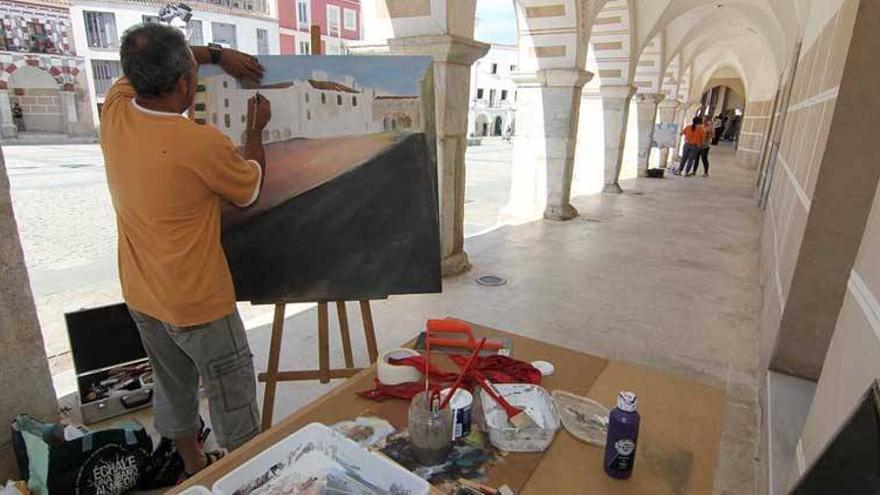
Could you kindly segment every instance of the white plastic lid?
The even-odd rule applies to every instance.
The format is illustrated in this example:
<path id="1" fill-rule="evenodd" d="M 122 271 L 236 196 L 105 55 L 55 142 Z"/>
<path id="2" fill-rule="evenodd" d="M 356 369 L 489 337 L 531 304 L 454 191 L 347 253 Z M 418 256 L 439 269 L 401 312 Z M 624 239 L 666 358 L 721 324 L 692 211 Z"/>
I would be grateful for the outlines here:
<path id="1" fill-rule="evenodd" d="M 627 391 L 621 391 L 618 395 L 617 404 L 617 408 L 625 412 L 635 412 L 637 408 L 637 398 L 634 392 Z"/>
<path id="2" fill-rule="evenodd" d="M 541 360 L 531 362 L 532 366 L 539 370 L 542 376 L 550 376 L 555 372 L 555 368 L 553 364 L 549 362 Z"/>

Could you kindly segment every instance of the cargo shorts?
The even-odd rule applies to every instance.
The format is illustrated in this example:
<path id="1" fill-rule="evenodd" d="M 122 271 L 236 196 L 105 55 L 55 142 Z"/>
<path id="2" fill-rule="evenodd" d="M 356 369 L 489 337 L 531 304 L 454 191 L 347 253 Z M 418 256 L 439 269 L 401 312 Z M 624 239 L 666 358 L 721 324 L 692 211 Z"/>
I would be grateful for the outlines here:
<path id="1" fill-rule="evenodd" d="M 200 378 L 208 399 L 211 426 L 221 447 L 232 450 L 259 434 L 259 414 L 256 402 L 256 383 L 252 356 L 246 337 L 243 324 L 237 310 L 227 316 L 205 324 L 181 328 L 156 319 L 129 308 L 152 366 L 154 381 L 153 407 L 155 428 L 162 436 L 173 439 L 188 434 L 196 433 L 200 430 L 199 407 L 199 386 Z"/>

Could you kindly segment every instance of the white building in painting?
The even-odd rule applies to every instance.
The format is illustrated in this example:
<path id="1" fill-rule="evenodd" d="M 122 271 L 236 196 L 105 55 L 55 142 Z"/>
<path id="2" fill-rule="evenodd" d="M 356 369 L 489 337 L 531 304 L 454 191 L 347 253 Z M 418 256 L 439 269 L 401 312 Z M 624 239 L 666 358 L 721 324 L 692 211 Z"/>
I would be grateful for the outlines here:
<path id="1" fill-rule="evenodd" d="M 265 142 L 276 142 L 296 138 L 314 138 L 369 134 L 384 132 L 404 132 L 423 129 L 418 95 L 391 95 L 372 88 L 359 87 L 352 77 L 341 78 L 337 81 L 332 81 L 324 71 L 313 71 L 311 78 L 264 86 L 258 89 L 243 89 L 235 79 L 225 74 L 202 79 L 196 99 L 195 115 L 196 121 L 217 126 L 238 145 L 243 144 L 247 121 L 247 100 L 258 91 L 272 102 L 273 118 L 264 132 Z"/>
<path id="2" fill-rule="evenodd" d="M 122 74 L 119 58 L 119 40 L 128 28 L 144 22 L 158 22 L 158 12 L 164 3 L 151 0 L 78 0 L 69 8 L 77 54 L 85 57 L 91 101 L 98 103 L 93 110 L 95 123 L 99 120 L 100 110 L 107 92 L 115 79 Z M 191 0 L 186 2 L 193 10 L 189 39 L 191 45 L 203 45 L 213 42 L 249 53 L 271 55 L 280 54 L 278 21 L 275 17 L 275 2 L 264 0 Z"/>
<path id="3" fill-rule="evenodd" d="M 474 63 L 471 72 L 471 77 L 468 122 L 469 136 L 502 136 L 509 126 L 512 130 L 515 118 L 516 86 L 511 77 L 511 73 L 517 71 L 518 63 L 517 46 L 493 44 L 485 56 Z"/>

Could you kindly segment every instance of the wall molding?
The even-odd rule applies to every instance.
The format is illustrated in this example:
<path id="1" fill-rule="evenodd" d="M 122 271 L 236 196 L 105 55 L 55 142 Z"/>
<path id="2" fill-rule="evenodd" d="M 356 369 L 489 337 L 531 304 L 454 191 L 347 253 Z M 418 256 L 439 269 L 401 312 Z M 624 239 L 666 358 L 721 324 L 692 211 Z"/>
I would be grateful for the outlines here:
<path id="1" fill-rule="evenodd" d="M 771 201 L 767 201 L 767 210 L 770 215 L 771 224 L 773 232 L 773 236 L 774 258 L 773 269 L 775 277 L 775 283 L 777 290 L 777 295 L 779 300 L 780 312 L 782 313 L 784 309 L 785 300 L 782 288 L 779 268 L 778 232 L 776 226 L 776 219 Z"/>
<path id="2" fill-rule="evenodd" d="M 839 90 L 839 85 L 817 94 L 816 94 L 811 97 L 801 101 L 796 104 L 789 107 L 787 111 L 789 113 L 818 104 L 837 97 Z"/>
<path id="3" fill-rule="evenodd" d="M 811 204 L 811 200 L 803 189 L 791 170 L 781 151 L 777 151 L 777 158 L 781 163 L 786 174 L 794 189 L 800 201 L 806 210 L 809 211 Z"/>
<path id="4" fill-rule="evenodd" d="M 880 341 L 880 304 L 870 289 L 857 272 L 853 269 L 847 285 L 848 290 L 852 293 L 853 297 L 856 301 L 873 330 L 876 336 Z"/>

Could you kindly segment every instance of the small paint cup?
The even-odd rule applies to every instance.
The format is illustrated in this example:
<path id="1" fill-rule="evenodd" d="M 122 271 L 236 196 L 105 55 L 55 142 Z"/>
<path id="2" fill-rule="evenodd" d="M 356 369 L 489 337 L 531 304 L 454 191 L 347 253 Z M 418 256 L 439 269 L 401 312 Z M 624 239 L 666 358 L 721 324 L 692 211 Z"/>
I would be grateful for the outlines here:
<path id="1" fill-rule="evenodd" d="M 449 407 L 452 411 L 452 440 L 454 441 L 460 438 L 468 436 L 471 430 L 472 416 L 473 396 L 469 391 L 459 388 L 450 401 Z M 442 401 L 449 393 L 452 388 L 446 388 L 441 391 L 440 395 Z"/>

